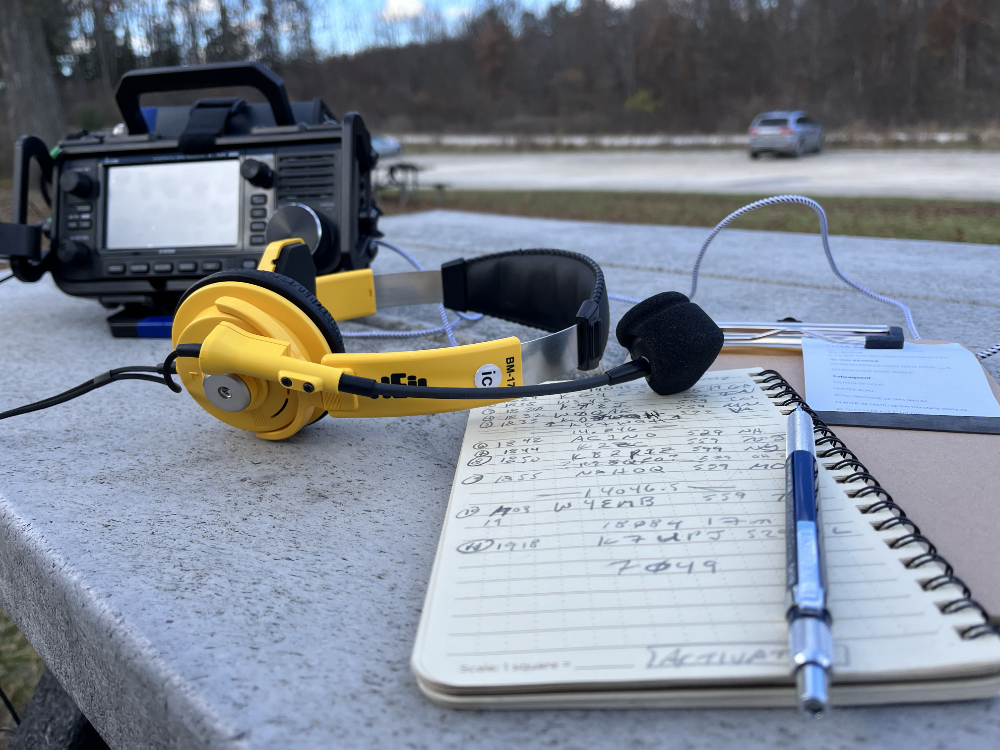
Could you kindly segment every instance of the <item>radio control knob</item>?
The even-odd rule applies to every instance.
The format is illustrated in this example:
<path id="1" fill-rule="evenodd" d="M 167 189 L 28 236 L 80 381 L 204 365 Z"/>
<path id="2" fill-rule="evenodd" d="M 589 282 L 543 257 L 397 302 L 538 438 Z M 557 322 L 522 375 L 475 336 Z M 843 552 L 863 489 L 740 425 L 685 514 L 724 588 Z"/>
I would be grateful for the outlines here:
<path id="1" fill-rule="evenodd" d="M 253 159 L 246 159 L 243 163 L 240 170 L 242 175 L 250 184 L 260 188 L 268 188 L 272 187 L 274 180 L 274 176 L 273 172 L 269 166 L 263 163 Z"/>
<path id="2" fill-rule="evenodd" d="M 91 251 L 89 246 L 81 242 L 70 240 L 63 240 L 59 242 L 56 250 L 56 254 L 60 262 L 67 265 L 81 265 L 88 259 Z"/>
<path id="3" fill-rule="evenodd" d="M 92 196 L 95 184 L 93 179 L 87 174 L 79 170 L 68 170 L 61 174 L 59 183 L 62 191 L 84 198 Z"/>

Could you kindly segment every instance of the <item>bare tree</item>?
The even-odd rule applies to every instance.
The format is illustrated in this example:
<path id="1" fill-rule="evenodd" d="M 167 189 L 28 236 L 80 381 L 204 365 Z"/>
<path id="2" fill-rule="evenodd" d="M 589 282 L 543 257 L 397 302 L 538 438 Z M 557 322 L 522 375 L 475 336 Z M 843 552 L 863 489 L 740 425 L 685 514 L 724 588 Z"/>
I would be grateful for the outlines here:
<path id="1" fill-rule="evenodd" d="M 41 12 L 49 61 L 58 60 L 67 78 L 59 80 L 64 102 L 82 125 L 84 110 L 113 122 L 112 85 L 130 67 L 253 58 L 279 68 L 293 97 L 323 96 L 338 112 L 359 109 L 373 127 L 518 131 L 656 131 L 742 129 L 756 112 L 772 108 L 807 108 L 832 127 L 862 120 L 872 125 L 893 126 L 930 122 L 942 125 L 1000 122 L 1000 0 L 662 0 L 553 2 L 542 11 L 527 11 L 523 0 L 474 0 L 472 12 L 457 22 L 431 10 L 413 14 L 417 4 L 398 4 L 396 17 L 380 11 L 359 15 L 356 3 L 307 0 L 0 0 L 0 8 L 47 8 Z M 322 57 L 314 43 L 315 14 L 322 6 L 360 50 L 348 55 Z M 0 30 L 10 39 L 38 39 L 38 35 L 15 30 L 5 9 Z"/>
<path id="2" fill-rule="evenodd" d="M 7 122 L 11 135 L 30 134 L 38 135 L 51 146 L 65 134 L 66 126 L 59 94 L 54 81 L 53 66 L 46 48 L 40 19 L 26 0 L 0 0 L 0 63 L 5 89 Z"/>

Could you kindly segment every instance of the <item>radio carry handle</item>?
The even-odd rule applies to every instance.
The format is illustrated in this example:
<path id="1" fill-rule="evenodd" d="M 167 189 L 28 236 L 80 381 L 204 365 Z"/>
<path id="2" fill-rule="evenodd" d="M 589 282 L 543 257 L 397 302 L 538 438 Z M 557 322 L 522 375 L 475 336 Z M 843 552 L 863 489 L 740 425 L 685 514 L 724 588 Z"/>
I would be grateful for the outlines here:
<path id="1" fill-rule="evenodd" d="M 289 126 L 295 124 L 292 108 L 282 79 L 259 62 L 235 62 L 175 67 L 169 67 L 133 70 L 126 73 L 121 77 L 115 98 L 130 135 L 148 134 L 149 130 L 140 108 L 140 95 L 150 93 L 244 86 L 254 88 L 263 94 L 268 101 L 277 126 Z"/>
<path id="2" fill-rule="evenodd" d="M 38 281 L 47 269 L 41 250 L 42 224 L 27 224 L 30 165 L 33 158 L 41 169 L 41 188 L 48 201 L 48 195 L 45 184 L 51 182 L 54 163 L 44 142 L 36 136 L 24 135 L 17 140 L 14 151 L 13 200 L 12 223 L 0 222 L 0 256 L 10 259 L 11 271 L 18 280 L 26 282 Z"/>

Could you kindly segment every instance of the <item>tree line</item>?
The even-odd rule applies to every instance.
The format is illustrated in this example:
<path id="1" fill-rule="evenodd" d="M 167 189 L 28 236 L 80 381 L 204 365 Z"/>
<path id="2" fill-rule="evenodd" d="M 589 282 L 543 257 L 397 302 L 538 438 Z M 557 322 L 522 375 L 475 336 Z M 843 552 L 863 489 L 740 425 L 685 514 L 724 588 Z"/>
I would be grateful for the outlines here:
<path id="1" fill-rule="evenodd" d="M 34 58 L 55 81 L 65 129 L 108 127 L 118 121 L 111 94 L 121 74 L 132 68 L 248 59 L 261 60 L 281 73 L 293 98 L 323 97 L 335 112 L 361 110 L 372 128 L 389 131 L 482 132 L 705 132 L 742 130 L 757 111 L 774 108 L 805 108 L 832 128 L 859 122 L 875 127 L 975 125 L 1000 120 L 1000 4 L 994 0 L 636 0 L 631 6 L 599 0 L 557 3 L 538 13 L 525 10 L 517 0 L 484 0 L 457 26 L 450 27 L 433 11 L 399 19 L 373 14 L 360 50 L 340 55 L 317 41 L 317 16 L 345 6 L 320 6 L 316 0 L 0 0 L 4 25 L 18 3 L 39 37 Z M 14 57 L 2 47 L 19 43 L 17 35 L 0 33 L 0 79 L 14 80 Z M 10 121 L 0 144 L 1 160 L 18 126 Z M 14 91 L 0 88 L 0 105 Z"/>
<path id="2" fill-rule="evenodd" d="M 1000 2 L 993 0 L 639 0 L 630 8 L 617 8 L 601 0 L 583 0 L 573 9 L 555 4 L 543 16 L 520 12 L 513 2 L 490 6 L 470 20 L 459 35 L 410 46 L 374 48 L 353 56 L 332 56 L 312 65 L 292 65 L 296 72 L 320 71 L 300 93 L 318 89 L 335 107 L 355 106 L 378 124 L 397 130 L 559 131 L 564 132 L 741 131 L 757 111 L 774 108 L 804 108 L 832 127 L 862 121 L 876 127 L 934 124 L 945 126 L 987 123 L 1000 117 Z"/>

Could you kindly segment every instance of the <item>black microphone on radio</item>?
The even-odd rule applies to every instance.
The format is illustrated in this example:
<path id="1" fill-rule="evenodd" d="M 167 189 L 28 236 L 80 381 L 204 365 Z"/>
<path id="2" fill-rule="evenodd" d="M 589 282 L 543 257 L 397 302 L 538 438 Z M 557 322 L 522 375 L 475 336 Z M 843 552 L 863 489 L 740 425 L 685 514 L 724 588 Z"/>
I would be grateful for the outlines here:
<path id="1" fill-rule="evenodd" d="M 389 384 L 347 374 L 341 376 L 338 387 L 341 392 L 373 398 L 379 397 L 445 399 L 508 399 L 569 393 L 626 382 L 645 376 L 654 393 L 669 395 L 691 388 L 708 369 L 722 350 L 724 333 L 700 307 L 679 292 L 663 292 L 640 302 L 623 316 L 616 330 L 618 342 L 630 352 L 633 360 L 599 375 L 570 381 L 526 386 L 487 388 L 458 388 Z"/>

